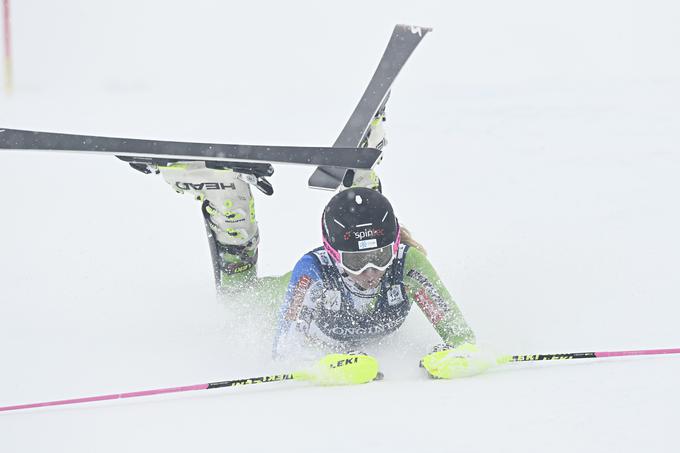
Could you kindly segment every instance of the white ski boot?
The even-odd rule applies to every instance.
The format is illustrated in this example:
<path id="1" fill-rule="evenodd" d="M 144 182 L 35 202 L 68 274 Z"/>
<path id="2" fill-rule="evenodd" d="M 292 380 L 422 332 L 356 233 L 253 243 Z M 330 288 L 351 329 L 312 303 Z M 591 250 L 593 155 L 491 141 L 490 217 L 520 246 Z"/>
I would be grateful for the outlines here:
<path id="1" fill-rule="evenodd" d="M 385 113 L 385 105 L 375 115 L 369 126 L 366 137 L 359 146 L 380 149 L 387 145 L 387 141 L 385 131 L 383 124 L 386 120 Z M 346 187 L 363 187 L 370 188 L 375 190 L 382 191 L 380 180 L 374 170 L 356 169 L 350 171 L 351 178 L 347 178 L 343 183 Z"/>
<path id="2" fill-rule="evenodd" d="M 385 113 L 385 105 L 376 113 L 376 114 L 369 126 L 366 137 L 361 144 L 362 147 L 369 147 L 379 149 L 383 149 L 387 144 L 385 129 L 383 124 L 386 120 Z M 340 190 L 344 190 L 353 187 L 363 187 L 368 188 L 382 192 L 382 184 L 377 174 L 374 170 L 356 169 L 347 173 L 351 176 L 346 177 Z M 427 251 L 422 244 L 415 240 L 410 230 L 402 224 L 400 225 L 402 242 L 417 249 L 426 255 Z"/>
<path id="3" fill-rule="evenodd" d="M 249 184 L 240 178 L 240 174 L 228 169 L 207 169 L 204 162 L 179 162 L 165 166 L 159 166 L 158 169 L 167 183 L 178 193 L 189 193 L 202 202 L 202 210 L 207 225 L 211 231 L 219 260 L 221 290 L 228 291 L 241 289 L 255 279 L 257 272 L 257 264 L 259 236 L 258 226 L 255 218 L 254 201 Z"/>

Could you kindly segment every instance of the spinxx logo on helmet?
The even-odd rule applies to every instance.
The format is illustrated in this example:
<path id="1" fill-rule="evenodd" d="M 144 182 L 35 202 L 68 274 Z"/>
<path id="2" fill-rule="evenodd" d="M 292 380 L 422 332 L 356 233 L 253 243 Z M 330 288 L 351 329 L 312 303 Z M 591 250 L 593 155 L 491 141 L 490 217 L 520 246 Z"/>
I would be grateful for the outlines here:
<path id="1" fill-rule="evenodd" d="M 369 228 L 371 229 L 366 229 L 362 231 L 346 231 L 344 234 L 344 240 L 349 240 L 352 236 L 356 239 L 361 241 L 362 240 L 370 238 L 380 237 L 385 236 L 384 229 L 380 228 Z"/>

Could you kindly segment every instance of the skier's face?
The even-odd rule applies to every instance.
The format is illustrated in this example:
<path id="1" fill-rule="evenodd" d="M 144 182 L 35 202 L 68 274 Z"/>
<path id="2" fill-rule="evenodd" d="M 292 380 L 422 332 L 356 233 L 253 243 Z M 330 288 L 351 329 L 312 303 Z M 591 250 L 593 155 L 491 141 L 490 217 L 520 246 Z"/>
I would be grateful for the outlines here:
<path id="1" fill-rule="evenodd" d="M 380 270 L 370 267 L 359 274 L 355 275 L 350 273 L 348 275 L 356 284 L 365 289 L 373 289 L 379 286 L 382 278 L 386 271 L 384 270 Z"/>

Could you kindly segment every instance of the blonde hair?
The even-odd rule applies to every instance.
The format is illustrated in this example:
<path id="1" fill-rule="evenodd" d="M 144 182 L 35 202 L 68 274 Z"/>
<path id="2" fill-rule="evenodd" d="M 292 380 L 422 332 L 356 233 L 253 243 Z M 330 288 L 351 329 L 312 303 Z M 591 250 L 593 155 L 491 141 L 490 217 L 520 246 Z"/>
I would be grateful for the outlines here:
<path id="1" fill-rule="evenodd" d="M 412 234 L 405 226 L 400 224 L 400 230 L 401 242 L 420 251 L 423 255 L 427 255 L 427 252 L 423 245 L 414 239 Z"/>

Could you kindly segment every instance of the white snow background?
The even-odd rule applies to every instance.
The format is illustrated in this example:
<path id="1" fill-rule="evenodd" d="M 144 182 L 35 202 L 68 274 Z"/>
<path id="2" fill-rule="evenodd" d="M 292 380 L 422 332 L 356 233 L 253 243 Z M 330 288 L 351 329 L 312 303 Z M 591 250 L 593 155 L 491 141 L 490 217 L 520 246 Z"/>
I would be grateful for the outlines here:
<path id="1" fill-rule="evenodd" d="M 128 0 L 12 1 L 15 93 L 0 100 L 1 127 L 128 137 L 255 144 L 330 145 L 348 118 L 373 72 L 396 22 L 434 26 L 399 76 L 388 105 L 388 146 L 378 172 L 399 216 L 422 243 L 481 341 L 509 354 L 679 347 L 680 193 L 680 7 L 674 1 L 483 1 L 259 2 Z M 203 383 L 284 371 L 269 359 L 272 329 L 263 322 L 238 325 L 232 309 L 215 301 L 208 250 L 198 205 L 188 197 L 177 195 L 156 176 L 143 176 L 114 158 L 0 150 L 1 193 L 0 252 L 0 405 Z M 438 340 L 416 308 L 404 328 L 375 351 L 386 380 L 362 386 L 323 389 L 302 383 L 280 383 L 0 414 L 0 452 L 422 451 L 467 452 L 678 452 L 680 356 L 509 365 L 477 377 L 454 381 L 428 381 L 418 368 L 418 360 Z M 312 167 L 277 166 L 274 197 L 255 194 L 262 236 L 260 274 L 286 273 L 303 253 L 320 244 L 319 217 L 330 194 L 305 187 Z"/>

